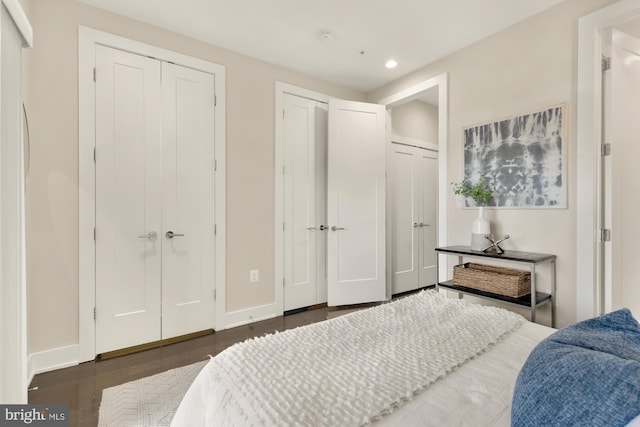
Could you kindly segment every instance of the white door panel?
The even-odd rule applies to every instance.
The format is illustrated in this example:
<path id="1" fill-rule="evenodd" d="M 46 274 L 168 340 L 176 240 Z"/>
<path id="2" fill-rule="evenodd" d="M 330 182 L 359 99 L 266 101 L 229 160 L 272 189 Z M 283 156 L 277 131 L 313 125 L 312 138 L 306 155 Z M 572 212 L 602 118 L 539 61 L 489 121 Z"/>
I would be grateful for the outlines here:
<path id="1" fill-rule="evenodd" d="M 438 189 L 438 156 L 436 152 L 424 150 L 419 150 L 418 162 L 420 173 L 420 189 L 421 194 L 419 199 L 421 204 L 419 227 L 420 239 L 419 286 L 422 287 L 435 284 L 436 280 L 436 269 L 437 258 L 435 250 L 437 246 L 437 211 Z"/>
<path id="2" fill-rule="evenodd" d="M 317 219 L 316 156 L 316 101 L 287 94 L 284 97 L 284 151 L 285 155 L 284 194 L 284 269 L 285 287 L 284 310 L 290 310 L 316 304 L 317 283 L 316 279 L 317 263 L 317 239 L 321 233 Z"/>
<path id="3" fill-rule="evenodd" d="M 160 63 L 149 58 L 123 52 L 98 45 L 96 49 L 96 65 L 102 72 L 96 84 L 96 151 L 98 160 L 96 164 L 96 292 L 97 330 L 96 351 L 100 353 L 160 339 L 160 278 L 161 242 L 159 238 L 141 238 L 151 232 L 161 233 L 161 164 L 160 153 L 161 129 L 157 126 L 161 119 L 160 78 Z"/>
<path id="4" fill-rule="evenodd" d="M 410 147 L 392 144 L 391 154 L 390 189 L 388 194 L 391 219 L 392 257 L 393 279 L 392 293 L 401 293 L 415 288 L 418 282 L 419 270 L 417 266 L 419 259 L 418 229 L 420 204 L 419 199 L 419 182 L 416 176 L 417 171 L 414 150 Z"/>
<path id="5" fill-rule="evenodd" d="M 96 353 L 102 353 L 212 328 L 214 324 L 214 135 L 214 104 L 215 82 L 214 75 L 106 47 L 96 46 L 96 85 Z M 167 237 L 168 230 L 179 235 L 172 238 Z"/>
<path id="6" fill-rule="evenodd" d="M 610 97 L 607 101 L 610 115 L 605 121 L 606 142 L 611 142 L 611 156 L 604 163 L 604 227 L 612 230 L 612 238 L 610 243 L 604 243 L 605 263 L 605 310 L 610 311 L 625 307 L 630 309 L 636 318 L 640 318 L 640 288 L 637 284 L 635 264 L 640 256 L 637 243 L 640 239 L 640 226 L 637 219 L 637 213 L 640 208 L 640 176 L 637 166 L 637 160 L 640 156 L 640 146 L 637 141 L 640 130 L 640 122 L 636 118 L 640 111 L 640 40 L 614 29 L 612 47 L 611 64 Z"/>
<path id="7" fill-rule="evenodd" d="M 339 305 L 386 300 L 385 278 L 385 106 L 340 100 L 330 100 L 329 107 L 328 210 L 328 295 L 328 305 Z"/>
<path id="8" fill-rule="evenodd" d="M 328 106 L 326 103 L 316 102 L 315 119 L 316 127 L 315 131 L 316 173 L 316 229 L 327 225 L 327 195 L 328 151 Z M 316 289 L 316 304 L 326 303 L 328 294 L 327 285 L 327 230 L 318 230 L 316 240 L 316 280 L 317 284 Z"/>
<path id="9" fill-rule="evenodd" d="M 395 294 L 409 291 L 435 284 L 436 270 L 436 259 L 435 250 L 437 239 L 437 152 L 415 147 L 392 143 L 390 150 L 390 164 L 389 201 L 391 236 L 392 293 Z"/>
<path id="10" fill-rule="evenodd" d="M 214 186 L 214 75 L 167 63 L 162 63 L 163 122 L 163 226 L 161 239 L 163 243 L 162 266 L 162 337 L 165 339 L 213 327 L 214 317 L 214 254 L 213 250 Z M 177 234 L 172 238 L 167 236 L 168 231 Z"/>

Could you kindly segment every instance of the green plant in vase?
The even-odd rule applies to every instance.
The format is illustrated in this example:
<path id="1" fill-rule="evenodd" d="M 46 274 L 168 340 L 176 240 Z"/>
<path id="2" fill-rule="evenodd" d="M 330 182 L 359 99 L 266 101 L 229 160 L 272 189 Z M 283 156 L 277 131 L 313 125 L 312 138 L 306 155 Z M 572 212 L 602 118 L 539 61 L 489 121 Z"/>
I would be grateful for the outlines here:
<path id="1" fill-rule="evenodd" d="M 479 208 L 478 216 L 473 223 L 471 241 L 471 249 L 480 251 L 485 248 L 488 242 L 485 236 L 491 236 L 490 222 L 484 218 L 484 206 L 488 204 L 493 195 L 493 190 L 488 186 L 486 176 L 482 174 L 479 180 L 475 185 L 465 179 L 459 183 L 452 183 L 454 194 L 469 197 L 473 199 L 475 203 Z"/>

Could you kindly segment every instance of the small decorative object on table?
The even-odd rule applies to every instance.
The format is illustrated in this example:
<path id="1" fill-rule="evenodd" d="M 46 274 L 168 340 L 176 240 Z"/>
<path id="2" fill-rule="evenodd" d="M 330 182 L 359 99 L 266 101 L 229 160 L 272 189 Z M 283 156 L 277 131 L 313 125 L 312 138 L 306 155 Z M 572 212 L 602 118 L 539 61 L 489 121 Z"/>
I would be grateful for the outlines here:
<path id="1" fill-rule="evenodd" d="M 482 174 L 477 184 L 472 184 L 465 179 L 460 183 L 452 183 L 455 194 L 471 197 L 479 208 L 479 215 L 473 223 L 472 229 L 471 246 L 472 250 L 482 251 L 486 244 L 485 235 L 491 235 L 490 222 L 484 218 L 484 206 L 487 205 L 493 195 L 493 191 L 487 183 L 487 177 Z"/>
<path id="2" fill-rule="evenodd" d="M 482 252 L 486 252 L 490 250 L 494 250 L 499 254 L 505 253 L 504 252 L 504 250 L 498 245 L 505 240 L 509 239 L 511 237 L 508 235 L 504 235 L 506 236 L 501 239 L 497 240 L 494 241 L 492 235 L 486 235 L 484 236 L 491 244 L 482 249 Z"/>

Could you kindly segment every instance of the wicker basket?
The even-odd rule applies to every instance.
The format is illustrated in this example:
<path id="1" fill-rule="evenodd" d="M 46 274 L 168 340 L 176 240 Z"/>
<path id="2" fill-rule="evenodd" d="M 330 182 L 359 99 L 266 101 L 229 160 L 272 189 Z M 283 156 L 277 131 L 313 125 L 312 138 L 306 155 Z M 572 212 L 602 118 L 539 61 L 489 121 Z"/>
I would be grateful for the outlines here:
<path id="1" fill-rule="evenodd" d="M 530 294 L 531 272 L 472 263 L 466 263 L 454 266 L 453 273 L 453 280 L 454 284 L 496 294 L 517 298 Z"/>

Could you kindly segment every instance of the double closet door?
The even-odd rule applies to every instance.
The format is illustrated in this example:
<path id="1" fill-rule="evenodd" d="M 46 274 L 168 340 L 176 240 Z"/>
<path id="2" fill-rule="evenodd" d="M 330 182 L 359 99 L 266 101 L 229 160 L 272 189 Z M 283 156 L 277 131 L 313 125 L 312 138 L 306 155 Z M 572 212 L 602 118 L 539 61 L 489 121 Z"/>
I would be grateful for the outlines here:
<path id="1" fill-rule="evenodd" d="M 283 226 L 284 248 L 284 311 L 326 302 L 330 305 L 341 305 L 386 300 L 385 261 L 386 250 L 384 233 L 385 227 L 385 106 L 332 99 L 328 104 L 285 93 L 283 117 L 284 189 L 284 221 Z"/>
<path id="2" fill-rule="evenodd" d="M 437 190 L 438 154 L 434 151 L 402 144 L 392 143 L 390 147 L 389 162 L 388 200 L 391 250 L 392 293 L 396 294 L 435 284 L 437 258 L 434 250 L 437 245 Z"/>
<path id="3" fill-rule="evenodd" d="M 215 75 L 107 47 L 97 45 L 96 52 L 96 303 L 96 354 L 214 328 L 214 118 Z"/>

